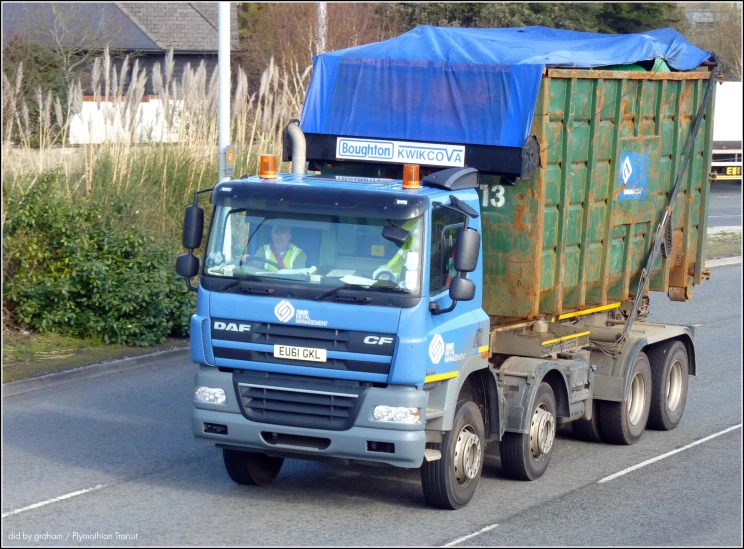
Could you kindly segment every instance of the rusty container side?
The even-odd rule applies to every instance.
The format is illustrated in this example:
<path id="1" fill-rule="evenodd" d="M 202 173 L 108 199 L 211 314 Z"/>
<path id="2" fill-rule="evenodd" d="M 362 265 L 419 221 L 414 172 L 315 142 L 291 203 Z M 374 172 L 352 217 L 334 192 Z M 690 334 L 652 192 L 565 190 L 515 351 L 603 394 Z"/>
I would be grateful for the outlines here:
<path id="1" fill-rule="evenodd" d="M 530 180 L 517 180 L 514 186 L 501 185 L 499 178 L 482 177 L 479 191 L 483 217 L 484 282 L 484 309 L 496 324 L 561 314 L 622 301 L 633 297 L 682 160 L 682 153 L 708 82 L 709 72 L 659 73 L 549 69 L 542 80 L 532 130 L 540 145 L 540 167 Z M 675 298 L 692 295 L 692 285 L 702 283 L 712 147 L 712 98 L 695 142 L 694 153 L 686 169 L 673 215 L 672 250 L 669 259 L 659 258 L 652 270 L 650 290 L 668 293 Z M 620 158 L 639 158 L 635 181 L 643 181 L 643 189 L 624 189 L 633 167 L 620 166 Z"/>

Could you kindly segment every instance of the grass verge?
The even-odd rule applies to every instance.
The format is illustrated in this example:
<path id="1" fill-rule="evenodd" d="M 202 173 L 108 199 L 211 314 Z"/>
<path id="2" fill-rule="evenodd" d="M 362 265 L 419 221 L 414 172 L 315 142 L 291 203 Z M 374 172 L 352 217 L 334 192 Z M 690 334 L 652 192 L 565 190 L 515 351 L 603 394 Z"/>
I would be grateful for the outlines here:
<path id="1" fill-rule="evenodd" d="M 713 234 L 709 234 L 706 245 L 706 260 L 739 256 L 742 255 L 742 231 L 737 232 L 721 232 Z"/>
<path id="2" fill-rule="evenodd" d="M 165 343 L 149 347 L 131 347 L 119 345 L 108 345 L 92 339 L 81 339 L 53 334 L 28 333 L 24 332 L 3 336 L 2 355 L 2 382 L 6 383 L 66 371 L 104 362 L 143 355 L 161 351 L 188 347 L 188 338 L 169 338 Z"/>

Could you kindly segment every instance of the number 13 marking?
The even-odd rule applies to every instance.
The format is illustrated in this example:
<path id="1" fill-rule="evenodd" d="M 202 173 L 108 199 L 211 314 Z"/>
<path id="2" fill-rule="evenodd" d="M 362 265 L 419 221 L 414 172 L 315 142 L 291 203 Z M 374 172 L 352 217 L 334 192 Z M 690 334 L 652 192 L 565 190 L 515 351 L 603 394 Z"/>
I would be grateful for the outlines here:
<path id="1" fill-rule="evenodd" d="M 491 193 L 494 193 L 494 198 L 490 198 L 489 202 L 489 192 L 488 185 L 480 185 L 480 188 L 483 192 L 482 206 L 486 207 L 490 205 L 496 207 L 502 207 L 505 202 L 505 188 L 501 185 L 493 185 L 490 190 Z"/>

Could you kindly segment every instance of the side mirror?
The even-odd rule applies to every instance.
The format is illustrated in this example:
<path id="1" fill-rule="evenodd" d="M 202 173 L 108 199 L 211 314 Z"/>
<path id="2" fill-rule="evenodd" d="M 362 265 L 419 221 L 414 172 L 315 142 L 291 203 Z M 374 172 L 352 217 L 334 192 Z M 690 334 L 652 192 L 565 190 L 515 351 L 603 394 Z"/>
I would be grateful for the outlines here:
<path id="1" fill-rule="evenodd" d="M 193 250 L 199 248 L 202 240 L 204 220 L 204 211 L 200 206 L 192 205 L 186 208 L 185 213 L 182 240 L 182 244 L 184 248 Z M 198 272 L 198 264 L 197 269 Z"/>
<path id="2" fill-rule="evenodd" d="M 454 259 L 455 265 L 455 269 L 459 272 L 471 272 L 475 270 L 477 266 L 479 256 L 480 242 L 481 237 L 479 232 L 470 228 L 466 228 L 459 231 L 455 245 L 455 255 Z"/>
<path id="3" fill-rule="evenodd" d="M 453 278 L 450 284 L 449 293 L 450 298 L 454 301 L 469 301 L 474 299 L 476 287 L 473 281 L 458 276 Z"/>
<path id="4" fill-rule="evenodd" d="M 188 254 L 182 254 L 178 256 L 176 264 L 176 273 L 188 280 L 189 279 L 197 275 L 199 270 L 199 258 L 190 253 Z"/>
<path id="5" fill-rule="evenodd" d="M 385 239 L 400 245 L 404 244 L 406 240 L 410 237 L 410 232 L 400 227 L 391 225 L 386 225 L 382 231 L 382 235 Z"/>

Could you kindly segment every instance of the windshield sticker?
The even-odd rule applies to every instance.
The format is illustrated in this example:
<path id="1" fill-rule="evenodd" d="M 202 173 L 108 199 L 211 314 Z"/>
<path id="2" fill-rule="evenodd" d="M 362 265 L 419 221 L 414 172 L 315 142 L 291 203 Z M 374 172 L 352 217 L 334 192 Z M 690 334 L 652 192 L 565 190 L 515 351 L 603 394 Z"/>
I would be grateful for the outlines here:
<path id="1" fill-rule="evenodd" d="M 435 166 L 443 166 L 464 167 L 465 157 L 465 147 L 460 145 L 418 143 L 414 142 L 386 141 L 367 139 L 355 139 L 338 137 L 337 142 L 336 159 L 353 159 L 378 162 L 413 163 Z"/>

